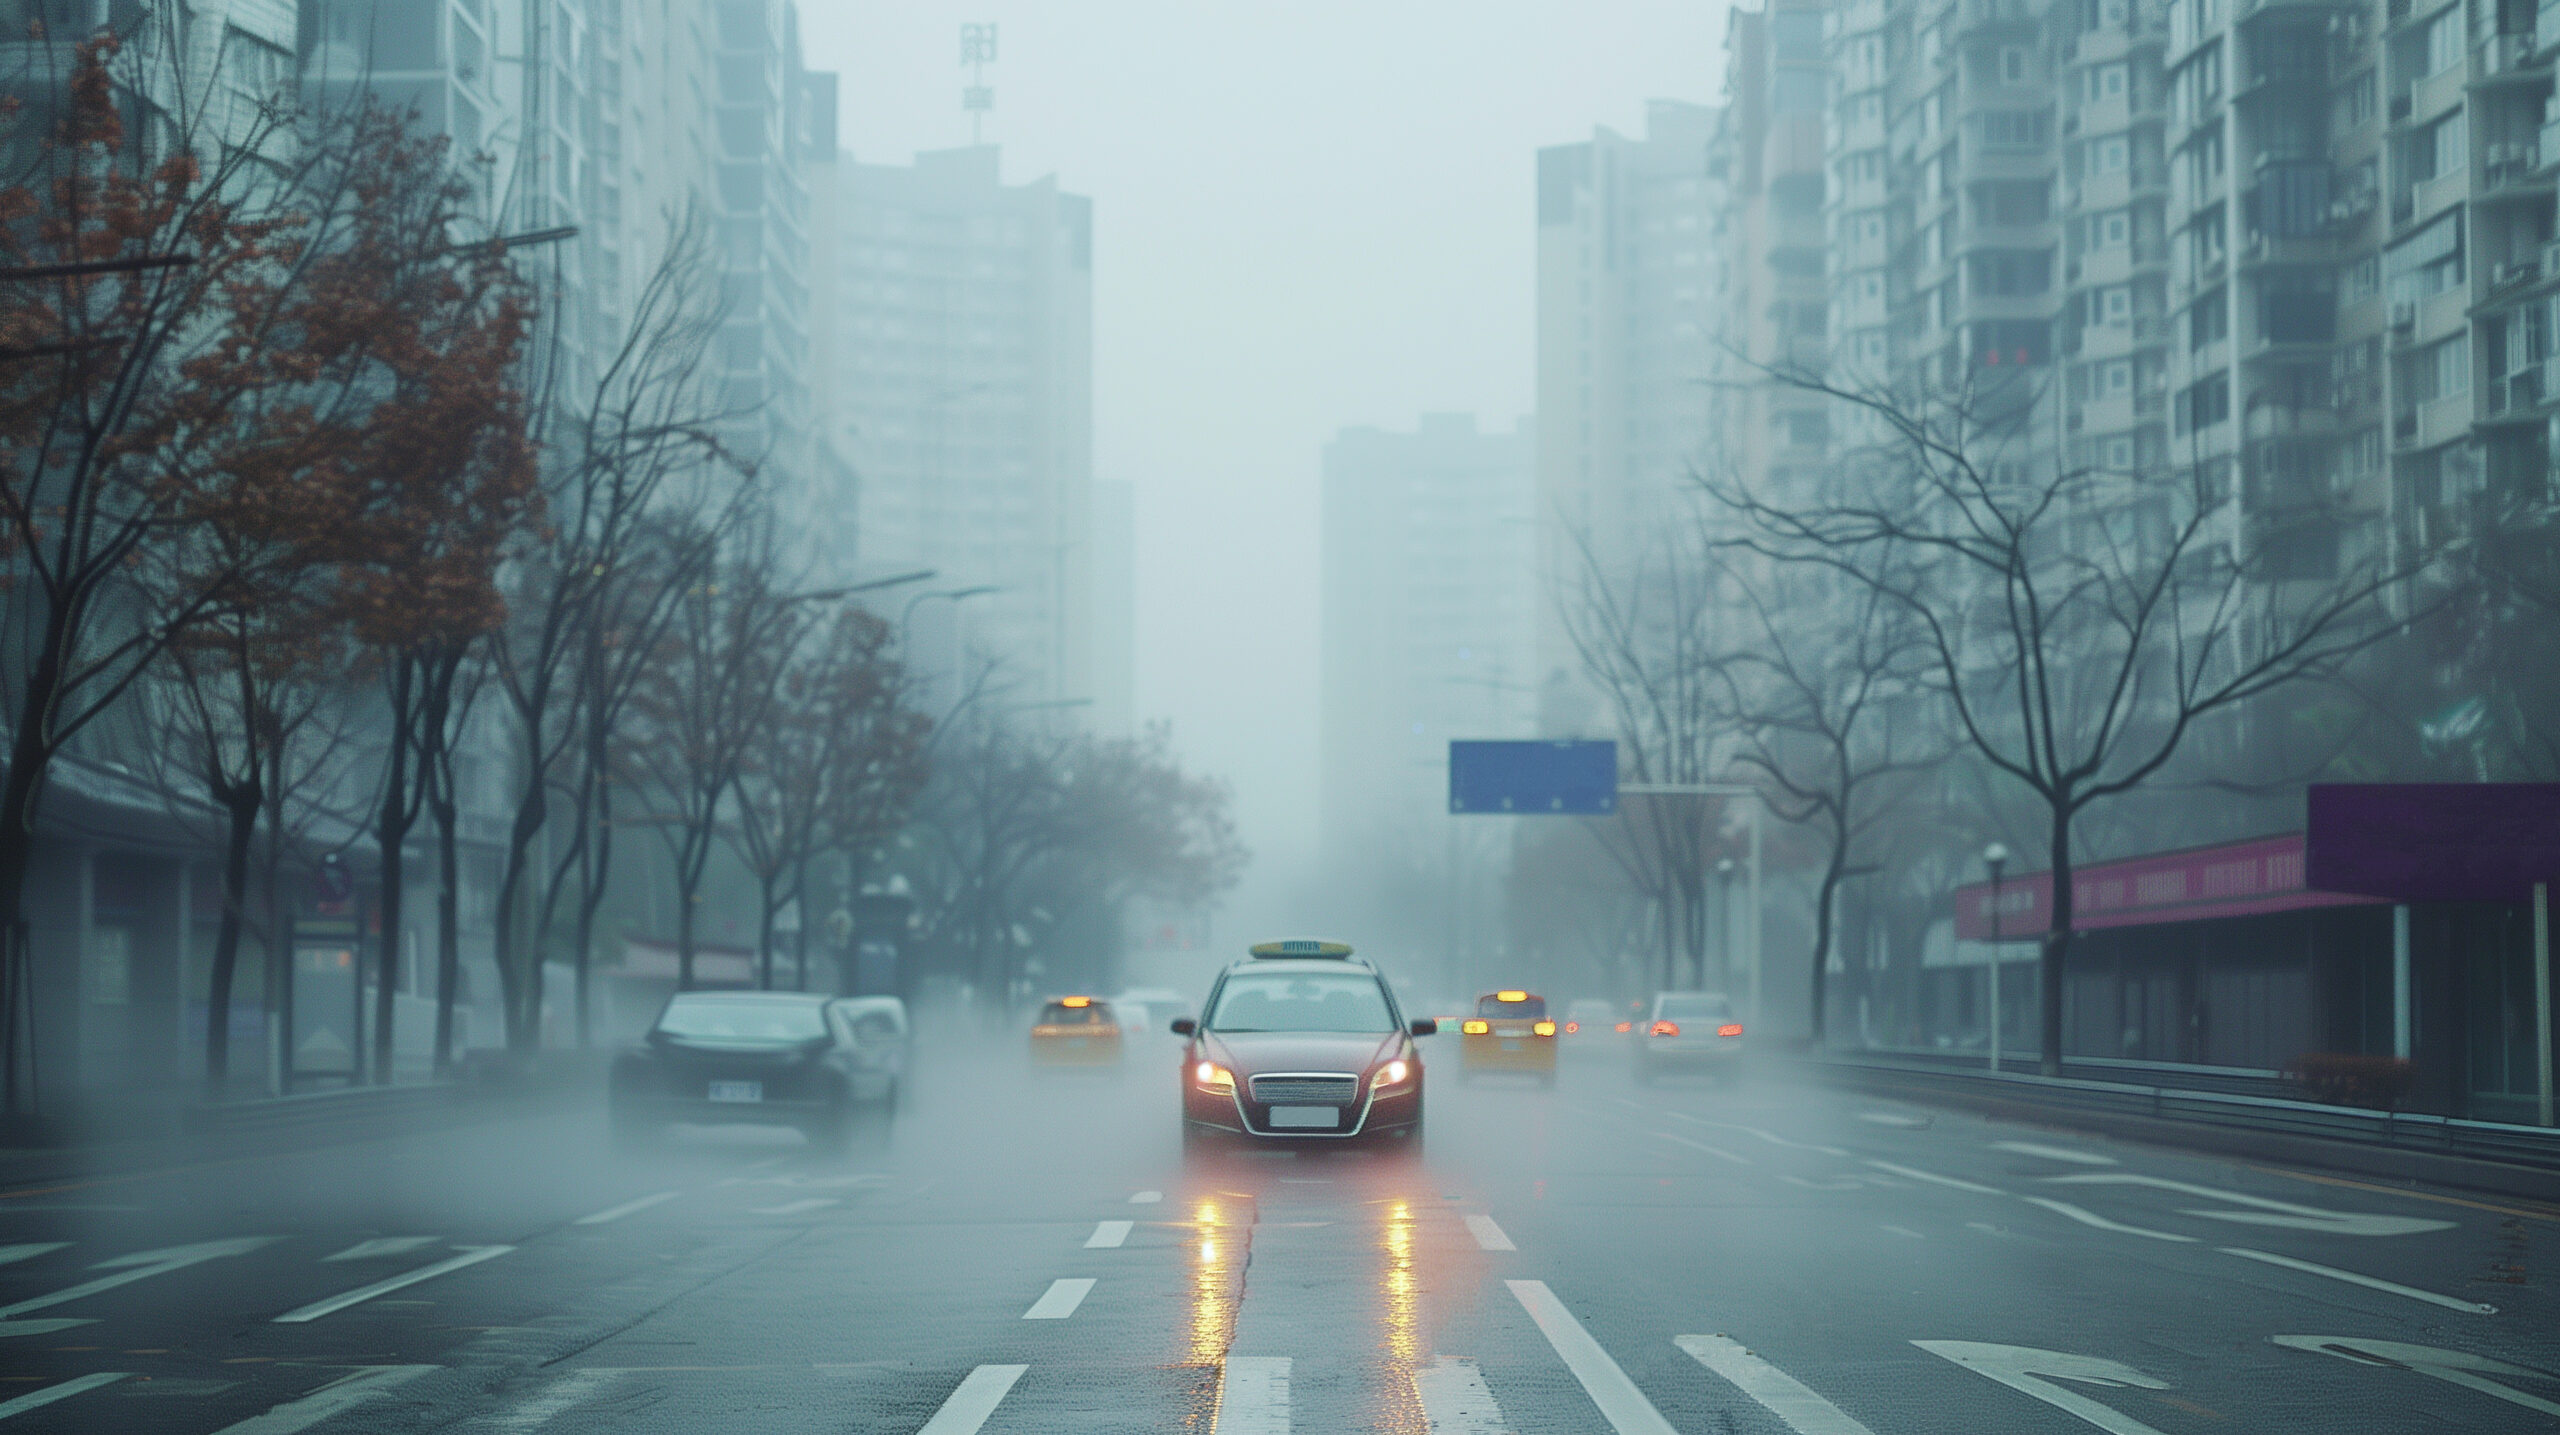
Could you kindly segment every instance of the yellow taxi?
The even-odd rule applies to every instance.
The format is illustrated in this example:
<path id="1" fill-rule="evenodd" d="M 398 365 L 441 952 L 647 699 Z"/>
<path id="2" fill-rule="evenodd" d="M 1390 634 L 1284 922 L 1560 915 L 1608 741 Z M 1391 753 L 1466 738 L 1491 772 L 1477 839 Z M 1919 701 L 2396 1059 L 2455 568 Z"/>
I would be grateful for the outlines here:
<path id="1" fill-rule="evenodd" d="M 1522 990 L 1499 990 L 1479 997 L 1474 1014 L 1461 1020 L 1461 1073 L 1465 1078 L 1490 1071 L 1536 1075 L 1544 1085 L 1552 1085 L 1556 1078 L 1558 1024 L 1549 1017 L 1544 997 Z"/>
<path id="2" fill-rule="evenodd" d="M 1035 1064 L 1054 1066 L 1118 1066 L 1122 1058 L 1121 1029 L 1108 1003 L 1098 998 L 1070 994 L 1047 1001 L 1030 1033 L 1030 1053 Z"/>

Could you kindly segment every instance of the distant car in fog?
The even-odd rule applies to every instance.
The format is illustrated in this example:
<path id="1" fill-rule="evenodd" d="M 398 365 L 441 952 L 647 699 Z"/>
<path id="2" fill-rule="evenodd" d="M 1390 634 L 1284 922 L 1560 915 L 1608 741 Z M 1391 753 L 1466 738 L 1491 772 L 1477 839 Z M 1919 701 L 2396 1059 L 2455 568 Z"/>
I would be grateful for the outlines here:
<path id="1" fill-rule="evenodd" d="M 1168 1021 L 1190 1009 L 1188 999 L 1177 990 L 1165 987 L 1130 988 L 1110 998 L 1110 1003 L 1121 1019 L 1124 1041 L 1164 1035 Z"/>
<path id="2" fill-rule="evenodd" d="M 1596 1045 L 1601 1038 L 1627 1034 L 1620 1026 L 1630 1020 L 1620 1016 L 1621 1006 L 1617 1003 L 1602 999 L 1579 999 L 1570 1003 L 1566 1009 L 1562 1033 L 1564 1037 L 1581 1045 Z"/>
<path id="3" fill-rule="evenodd" d="M 1662 1075 L 1677 1072 L 1706 1072 L 1730 1081 L 1739 1075 L 1744 1051 L 1744 1029 L 1726 996 L 1712 993 L 1670 992 L 1657 994 L 1634 1034 L 1636 1079 L 1649 1084 Z"/>
<path id="4" fill-rule="evenodd" d="M 1031 1059 L 1037 1064 L 1059 1066 L 1117 1066 L 1122 1058 L 1122 1028 L 1111 1004 L 1090 996 L 1070 995 L 1051 999 L 1044 1004 L 1029 1034 Z"/>
<path id="5" fill-rule="evenodd" d="M 1546 1086 L 1555 1084 L 1559 1024 L 1550 1018 L 1544 997 L 1524 990 L 1508 989 L 1484 994 L 1477 1000 L 1474 1015 L 1462 1020 L 1461 1073 L 1468 1077 L 1489 1072 L 1534 1075 Z"/>
<path id="6" fill-rule="evenodd" d="M 612 1131 L 623 1144 L 645 1141 L 671 1125 L 747 1123 L 794 1126 L 819 1147 L 839 1148 L 848 1143 L 864 1106 L 886 1107 L 895 1100 L 905 1059 L 906 1023 L 903 1005 L 894 998 L 835 999 L 811 994 L 718 991 L 677 993 L 637 1046 L 617 1056 L 611 1069 L 608 1100 Z"/>
<path id="7" fill-rule="evenodd" d="M 1180 1018 L 1171 1027 L 1186 1040 L 1180 1073 L 1185 1151 L 1194 1154 L 1228 1145 L 1320 1147 L 1331 1143 L 1387 1145 L 1418 1153 L 1423 1133 L 1424 1064 L 1412 1038 L 1437 1031 L 1433 1019 L 1407 1020 L 1378 970 L 1338 942 L 1291 941 L 1261 944 L 1219 975 L 1198 1018 Z"/>

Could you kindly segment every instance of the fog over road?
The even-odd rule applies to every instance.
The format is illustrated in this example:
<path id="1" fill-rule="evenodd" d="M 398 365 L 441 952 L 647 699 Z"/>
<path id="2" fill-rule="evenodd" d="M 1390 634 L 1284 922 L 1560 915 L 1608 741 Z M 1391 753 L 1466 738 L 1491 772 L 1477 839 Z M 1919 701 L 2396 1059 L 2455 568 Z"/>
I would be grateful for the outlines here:
<path id="1" fill-rule="evenodd" d="M 1140 1045 L 1120 1074 L 1032 1072 L 1011 1036 L 969 1042 L 926 1023 L 906 1108 L 839 1158 L 748 1128 L 682 1133 L 657 1151 L 613 1155 L 598 1107 L 316 1152 L 0 1193 L 0 1432 L 763 1432 L 1376 1431 L 1975 1435 L 1979 1432 L 2503 1431 L 2560 1428 L 2560 1316 L 2541 1270 L 2560 1212 L 2110 1144 L 1781 1082 L 1637 1087 L 1607 1039 L 1569 1051 L 1558 1088 L 1457 1082 L 1455 1042 L 1432 1039 L 1427 1159 L 1239 1157 L 1186 1168 L 1177 1148 L 1173 1044 Z"/>

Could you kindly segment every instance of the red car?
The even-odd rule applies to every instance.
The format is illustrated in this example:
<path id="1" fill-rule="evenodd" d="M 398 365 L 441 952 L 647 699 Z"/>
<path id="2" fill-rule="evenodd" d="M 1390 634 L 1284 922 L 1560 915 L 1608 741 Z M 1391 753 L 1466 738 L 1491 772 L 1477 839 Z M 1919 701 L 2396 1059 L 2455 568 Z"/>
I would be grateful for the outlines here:
<path id="1" fill-rule="evenodd" d="M 1405 1020 L 1384 977 L 1342 943 L 1289 941 L 1261 944 L 1217 977 L 1199 1019 L 1179 1018 L 1169 1026 L 1185 1039 L 1181 1075 L 1185 1152 L 1235 1145 L 1320 1147 L 1328 1143 L 1382 1145 L 1419 1153 L 1423 1129 L 1423 1062 L 1412 1038 L 1437 1032 L 1435 1019 Z"/>

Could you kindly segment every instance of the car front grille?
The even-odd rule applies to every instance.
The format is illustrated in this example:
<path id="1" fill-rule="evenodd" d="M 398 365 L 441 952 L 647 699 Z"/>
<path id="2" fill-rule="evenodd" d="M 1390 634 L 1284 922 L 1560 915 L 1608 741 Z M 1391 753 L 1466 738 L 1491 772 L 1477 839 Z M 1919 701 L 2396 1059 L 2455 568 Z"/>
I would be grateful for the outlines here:
<path id="1" fill-rule="evenodd" d="M 1350 1105 L 1357 1099 L 1358 1077 L 1351 1074 L 1256 1076 L 1248 1080 L 1252 1100 L 1265 1105 Z"/>

